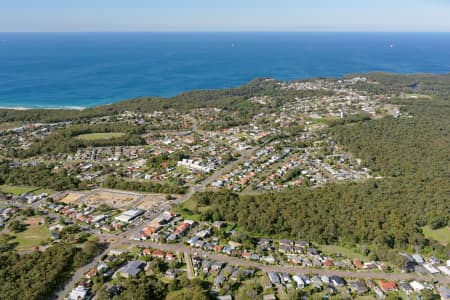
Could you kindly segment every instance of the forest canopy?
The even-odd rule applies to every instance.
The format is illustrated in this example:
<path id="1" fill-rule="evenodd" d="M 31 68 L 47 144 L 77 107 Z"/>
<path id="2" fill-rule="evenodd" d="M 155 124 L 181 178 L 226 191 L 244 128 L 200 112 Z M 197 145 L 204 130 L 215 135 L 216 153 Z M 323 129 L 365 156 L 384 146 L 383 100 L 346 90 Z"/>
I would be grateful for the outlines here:
<path id="1" fill-rule="evenodd" d="M 81 248 L 63 243 L 53 245 L 43 252 L 38 251 L 33 253 L 20 255 L 13 251 L 4 251 L 4 246 L 0 255 L 0 294 L 2 299 L 19 299 L 28 300 L 49 299 L 53 294 L 65 281 L 69 276 L 72 271 L 87 263 L 89 259 L 96 255 L 99 251 L 99 247 L 97 243 L 93 241 L 89 241 Z"/>

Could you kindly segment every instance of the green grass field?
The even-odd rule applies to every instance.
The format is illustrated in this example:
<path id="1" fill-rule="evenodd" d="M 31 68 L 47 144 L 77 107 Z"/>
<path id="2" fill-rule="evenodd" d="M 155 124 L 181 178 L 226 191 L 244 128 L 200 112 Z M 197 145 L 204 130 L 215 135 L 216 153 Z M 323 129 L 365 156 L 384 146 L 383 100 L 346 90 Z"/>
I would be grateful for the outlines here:
<path id="1" fill-rule="evenodd" d="M 4 193 L 15 195 L 20 195 L 24 193 L 30 193 L 38 190 L 40 189 L 36 187 L 18 186 L 4 185 L 0 185 L 0 191 L 2 191 Z"/>
<path id="2" fill-rule="evenodd" d="M 326 254 L 330 255 L 335 254 L 340 254 L 351 259 L 358 259 L 363 261 L 368 259 L 367 258 L 367 257 L 351 249 L 342 246 L 334 245 L 320 245 L 319 248 L 320 249 Z"/>
<path id="3" fill-rule="evenodd" d="M 0 130 L 5 130 L 12 129 L 18 127 L 19 127 L 23 124 L 20 122 L 3 122 L 1 123 L 0 124 Z"/>
<path id="4" fill-rule="evenodd" d="M 365 296 L 358 296 L 354 299 L 359 300 L 375 300 L 377 299 L 373 296 L 369 295 Z"/>
<path id="5" fill-rule="evenodd" d="M 449 244 L 450 242 L 450 227 L 446 227 L 435 230 L 431 229 L 431 227 L 430 226 L 426 226 L 422 228 L 425 237 L 438 241 L 441 244 L 445 246 Z"/>
<path id="6" fill-rule="evenodd" d="M 76 139 L 88 141 L 99 140 L 106 140 L 115 138 L 119 138 L 125 135 L 124 133 L 118 132 L 108 132 L 106 133 L 95 133 L 79 135 L 75 137 Z"/>
<path id="7" fill-rule="evenodd" d="M 13 241 L 18 243 L 17 250 L 33 250 L 34 247 L 39 245 L 41 242 L 46 241 L 50 238 L 50 230 L 44 225 L 29 225 L 25 231 L 13 235 L 17 236 Z"/>
<path id="8" fill-rule="evenodd" d="M 176 212 L 182 215 L 184 218 L 196 221 L 200 221 L 201 217 L 201 215 L 200 214 L 196 214 L 192 212 L 196 209 L 196 205 L 194 201 L 192 199 L 188 199 L 190 200 L 185 201 L 181 206 L 176 209 Z M 204 207 L 200 208 L 200 211 L 204 211 L 208 209 L 208 207 Z"/>
<path id="9" fill-rule="evenodd" d="M 56 193 L 56 191 L 49 189 L 40 188 L 31 192 L 33 193 L 31 194 L 38 195 L 43 193 L 47 193 L 49 195 Z"/>
<path id="10" fill-rule="evenodd" d="M 44 189 L 37 187 L 21 186 L 1 185 L 0 186 L 0 191 L 7 194 L 16 195 L 20 195 L 26 193 L 31 193 L 35 195 L 41 194 L 44 193 L 51 194 L 55 193 L 55 191 L 48 189 Z"/>
<path id="11" fill-rule="evenodd" d="M 192 211 L 194 211 L 198 209 L 198 211 L 202 213 L 207 211 L 207 210 L 211 208 L 211 206 L 207 206 L 199 207 L 197 208 L 195 201 L 194 201 L 191 199 L 193 198 L 189 199 L 183 203 L 182 207 Z"/>

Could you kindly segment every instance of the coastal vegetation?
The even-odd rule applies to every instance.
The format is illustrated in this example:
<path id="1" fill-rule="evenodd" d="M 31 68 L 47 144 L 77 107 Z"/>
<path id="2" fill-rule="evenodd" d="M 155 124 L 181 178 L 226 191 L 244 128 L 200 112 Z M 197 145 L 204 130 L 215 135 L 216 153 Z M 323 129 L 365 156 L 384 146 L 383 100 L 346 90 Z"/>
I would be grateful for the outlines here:
<path id="1" fill-rule="evenodd" d="M 232 89 L 210 90 L 192 91 L 183 93 L 170 98 L 154 97 L 143 97 L 119 102 L 112 104 L 89 108 L 81 110 L 57 109 L 40 109 L 26 110 L 0 109 L 0 120 L 6 123 L 18 125 L 24 122 L 44 122 L 49 123 L 85 120 L 91 118 L 112 115 L 125 111 L 144 112 L 163 111 L 169 109 L 186 110 L 203 107 L 216 107 L 234 111 L 239 110 L 241 116 L 250 115 L 250 111 L 257 111 L 262 106 L 254 105 L 248 105 L 246 100 L 250 97 L 259 96 L 274 96 L 280 103 L 294 95 L 307 97 L 319 93 L 315 91 L 281 91 L 277 87 L 277 80 L 257 79 L 240 87 Z M 450 75 L 441 75 L 423 74 L 405 75 L 386 73 L 363 74 L 369 79 L 381 84 L 358 83 L 358 87 L 370 92 L 387 93 L 415 93 L 427 95 L 433 94 L 450 95 L 449 87 Z M 331 92 L 321 91 L 325 95 Z"/>

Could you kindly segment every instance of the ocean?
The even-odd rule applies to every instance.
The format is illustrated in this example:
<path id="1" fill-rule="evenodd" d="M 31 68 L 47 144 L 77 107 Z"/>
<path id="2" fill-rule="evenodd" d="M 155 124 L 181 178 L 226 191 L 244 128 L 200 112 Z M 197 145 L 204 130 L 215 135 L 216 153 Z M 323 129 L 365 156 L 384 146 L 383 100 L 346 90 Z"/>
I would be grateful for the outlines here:
<path id="1" fill-rule="evenodd" d="M 0 33 L 0 107 L 54 108 L 59 107 L 89 107 L 141 96 L 171 96 L 194 89 L 210 89 L 236 87 L 258 77 L 270 77 L 282 80 L 291 80 L 315 77 L 335 77 L 353 73 L 380 71 L 407 73 L 450 73 L 450 33 Z"/>

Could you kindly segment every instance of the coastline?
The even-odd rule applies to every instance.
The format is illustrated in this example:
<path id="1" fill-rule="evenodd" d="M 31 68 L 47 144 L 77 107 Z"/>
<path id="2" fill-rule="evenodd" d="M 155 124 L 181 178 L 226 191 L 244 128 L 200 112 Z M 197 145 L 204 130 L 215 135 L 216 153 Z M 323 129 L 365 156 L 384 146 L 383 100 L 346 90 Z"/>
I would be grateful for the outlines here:
<path id="1" fill-rule="evenodd" d="M 0 110 L 12 110 L 23 111 L 32 109 L 34 108 L 20 107 L 10 107 L 0 106 Z"/>
<path id="2" fill-rule="evenodd" d="M 324 76 L 322 77 L 312 76 L 305 78 L 300 78 L 292 80 L 285 80 L 272 77 L 256 77 L 242 84 L 238 84 L 234 87 L 208 88 L 203 89 L 201 88 L 186 90 L 168 97 L 162 96 L 148 96 L 132 97 L 115 100 L 111 102 L 95 104 L 87 106 L 75 106 L 71 105 L 65 106 L 52 106 L 40 105 L 25 107 L 27 106 L 10 106 L 0 105 L 0 110 L 3 111 L 7 110 L 14 111 L 45 110 L 59 110 L 82 111 L 88 109 L 93 109 L 105 106 L 113 106 L 118 103 L 136 100 L 143 98 L 153 98 L 170 100 L 182 95 L 194 92 L 209 91 L 213 92 L 227 89 L 231 90 L 246 86 L 256 80 L 265 79 L 269 79 L 287 83 L 289 82 L 317 80 L 318 79 L 336 80 L 345 78 L 349 76 L 369 76 L 374 75 L 399 76 L 438 76 L 450 76 L 450 71 L 445 73 L 433 72 L 421 72 L 403 73 L 397 72 L 375 71 L 369 72 L 360 72 L 348 73 L 338 76 Z"/>
<path id="3" fill-rule="evenodd" d="M 73 106 L 59 106 L 57 107 L 51 106 L 27 107 L 18 107 L 10 106 L 12 107 L 4 106 L 0 106 L 0 110 L 13 110 L 18 111 L 37 110 L 74 110 L 81 111 L 86 109 L 89 107 Z"/>

